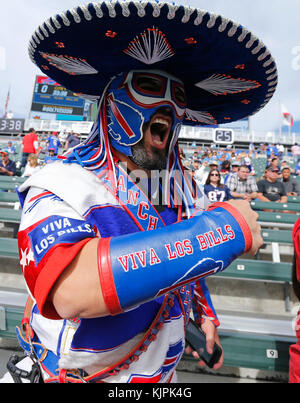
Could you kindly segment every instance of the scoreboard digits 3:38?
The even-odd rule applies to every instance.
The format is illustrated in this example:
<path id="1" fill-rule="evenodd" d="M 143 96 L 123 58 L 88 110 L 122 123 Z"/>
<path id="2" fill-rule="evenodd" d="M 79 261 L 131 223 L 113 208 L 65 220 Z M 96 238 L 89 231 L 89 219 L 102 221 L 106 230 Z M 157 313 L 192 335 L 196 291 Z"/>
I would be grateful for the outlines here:
<path id="1" fill-rule="evenodd" d="M 23 132 L 25 120 L 23 119 L 9 119 L 1 118 L 0 121 L 0 133 L 16 133 Z"/>

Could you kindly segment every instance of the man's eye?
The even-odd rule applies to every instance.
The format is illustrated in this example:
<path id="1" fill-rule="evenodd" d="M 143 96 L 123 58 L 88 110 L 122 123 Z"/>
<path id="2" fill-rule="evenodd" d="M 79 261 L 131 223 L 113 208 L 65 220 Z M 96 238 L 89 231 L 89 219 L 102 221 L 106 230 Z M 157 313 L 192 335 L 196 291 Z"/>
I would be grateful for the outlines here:
<path id="1" fill-rule="evenodd" d="M 145 76 L 139 76 L 141 77 L 137 77 L 137 83 L 138 87 L 144 90 L 152 92 L 160 92 L 162 87 L 162 83 L 161 80 Z"/>
<path id="2" fill-rule="evenodd" d="M 180 103 L 185 104 L 186 102 L 186 96 L 185 92 L 182 88 L 178 87 L 175 87 L 175 99 L 179 101 Z"/>

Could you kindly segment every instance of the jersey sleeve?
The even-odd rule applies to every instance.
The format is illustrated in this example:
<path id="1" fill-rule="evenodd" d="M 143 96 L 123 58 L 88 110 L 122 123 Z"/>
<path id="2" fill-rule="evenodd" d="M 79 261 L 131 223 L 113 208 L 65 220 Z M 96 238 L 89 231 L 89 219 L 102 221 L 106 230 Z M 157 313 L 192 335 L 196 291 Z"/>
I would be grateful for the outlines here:
<path id="1" fill-rule="evenodd" d="M 32 297 L 36 300 L 39 310 L 42 315 L 51 319 L 61 319 L 48 299 L 49 294 L 53 286 L 66 267 L 70 264 L 85 244 L 96 236 L 97 230 L 88 223 L 75 211 L 66 203 L 54 194 L 50 192 L 37 188 L 32 187 L 27 194 L 23 208 L 22 217 L 18 237 L 20 264 L 25 280 Z"/>
<path id="2" fill-rule="evenodd" d="M 200 279 L 195 282 L 195 285 L 193 301 L 193 312 L 194 318 L 197 323 L 201 325 L 206 318 L 213 322 L 216 327 L 221 326 L 219 321 L 212 302 L 210 295 L 209 290 L 206 284 L 205 279 Z"/>

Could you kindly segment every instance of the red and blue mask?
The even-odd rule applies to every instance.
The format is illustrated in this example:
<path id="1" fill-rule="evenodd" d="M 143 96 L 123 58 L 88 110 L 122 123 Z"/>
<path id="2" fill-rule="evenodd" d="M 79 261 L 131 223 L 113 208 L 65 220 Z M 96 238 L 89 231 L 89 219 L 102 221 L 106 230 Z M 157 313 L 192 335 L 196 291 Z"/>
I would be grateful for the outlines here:
<path id="1" fill-rule="evenodd" d="M 153 142 L 159 147 L 173 147 L 178 137 L 180 129 L 186 110 L 186 99 L 185 90 L 182 82 L 178 79 L 164 72 L 156 70 L 148 71 L 138 70 L 134 70 L 116 77 L 112 82 L 107 93 L 108 127 L 108 131 L 110 135 L 110 140 L 113 147 L 127 156 L 131 156 L 132 152 L 131 147 L 138 143 L 143 137 L 145 128 L 150 126 L 151 133 Z"/>

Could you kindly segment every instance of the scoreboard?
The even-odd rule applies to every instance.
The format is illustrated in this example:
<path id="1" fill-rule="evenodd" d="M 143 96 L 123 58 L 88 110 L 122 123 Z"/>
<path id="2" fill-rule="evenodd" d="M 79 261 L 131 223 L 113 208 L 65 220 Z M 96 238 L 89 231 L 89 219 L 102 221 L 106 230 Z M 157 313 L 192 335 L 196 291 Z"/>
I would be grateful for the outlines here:
<path id="1" fill-rule="evenodd" d="M 1 118 L 0 121 L 0 133 L 22 133 L 24 129 L 25 119 L 9 119 Z"/>
<path id="2" fill-rule="evenodd" d="M 70 120 L 79 121 L 88 120 L 90 101 L 86 101 L 48 77 L 44 76 L 36 76 L 33 96 L 30 115 L 30 119 L 41 119 L 64 120 Z"/>
<path id="3" fill-rule="evenodd" d="M 214 129 L 213 138 L 214 143 L 219 144 L 233 144 L 234 142 L 234 131 L 230 129 L 225 129 L 219 128 L 221 129 Z"/>

